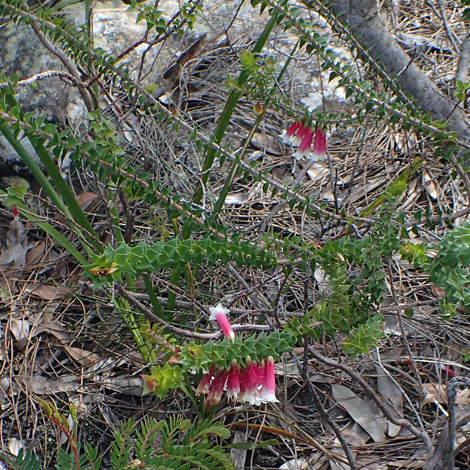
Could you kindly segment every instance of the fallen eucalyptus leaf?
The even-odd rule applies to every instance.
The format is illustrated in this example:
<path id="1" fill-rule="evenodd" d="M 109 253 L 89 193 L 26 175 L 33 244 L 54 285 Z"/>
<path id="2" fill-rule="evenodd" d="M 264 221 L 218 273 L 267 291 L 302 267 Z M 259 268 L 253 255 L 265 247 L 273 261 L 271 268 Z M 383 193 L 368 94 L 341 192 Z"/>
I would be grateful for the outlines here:
<path id="1" fill-rule="evenodd" d="M 27 320 L 12 319 L 9 324 L 10 330 L 12 334 L 17 341 L 25 340 L 29 335 L 31 323 Z"/>
<path id="2" fill-rule="evenodd" d="M 431 402 L 442 404 L 447 404 L 447 392 L 445 384 L 423 383 L 423 388 L 426 392 L 426 395 L 422 401 L 422 405 L 425 405 Z M 456 404 L 459 405 L 470 405 L 470 388 L 465 388 L 457 391 Z"/>
<path id="3" fill-rule="evenodd" d="M 387 376 L 382 368 L 378 365 L 376 365 L 377 379 L 377 385 L 378 391 L 384 400 L 388 402 L 397 412 L 401 417 L 403 413 L 403 397 L 402 392 L 398 386 Z M 399 433 L 402 427 L 396 425 L 388 420 L 388 435 L 391 437 L 396 437 Z"/>
<path id="4" fill-rule="evenodd" d="M 384 431 L 386 424 L 383 417 L 375 415 L 366 401 L 358 396 L 345 386 L 335 384 L 332 387 L 333 396 L 340 406 L 344 408 L 348 413 L 370 436 L 375 442 L 380 442 L 385 440 L 385 436 Z"/>

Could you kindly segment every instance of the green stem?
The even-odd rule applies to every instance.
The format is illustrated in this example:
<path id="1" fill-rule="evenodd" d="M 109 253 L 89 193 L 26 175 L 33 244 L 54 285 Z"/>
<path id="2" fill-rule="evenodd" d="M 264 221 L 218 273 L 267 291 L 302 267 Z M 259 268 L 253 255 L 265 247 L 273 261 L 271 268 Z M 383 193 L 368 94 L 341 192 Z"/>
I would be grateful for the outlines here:
<path id="1" fill-rule="evenodd" d="M 170 280 L 170 283 L 176 286 L 178 286 L 183 267 L 183 264 L 180 263 L 173 268 L 172 273 Z M 168 293 L 168 299 L 166 308 L 167 312 L 169 312 L 175 309 L 176 298 L 176 294 L 173 290 Z"/>
<path id="2" fill-rule="evenodd" d="M 146 275 L 144 275 L 143 278 L 146 290 L 149 296 L 149 299 L 152 304 L 154 313 L 160 318 L 168 322 L 168 317 L 164 311 L 158 299 L 152 282 L 150 278 Z"/>
<path id="3" fill-rule="evenodd" d="M 140 329 L 140 323 L 130 308 L 128 301 L 125 298 L 114 296 L 114 304 L 121 314 L 127 327 L 128 327 L 139 350 L 145 362 L 150 363 L 156 360 L 156 354 L 150 342 L 145 339 Z"/>
<path id="4" fill-rule="evenodd" d="M 214 142 L 220 143 L 225 133 L 239 99 L 243 93 L 242 89 L 249 77 L 251 71 L 243 70 L 238 77 L 236 88 L 232 89 L 214 135 Z M 257 41 L 252 51 L 255 54 L 260 53 L 265 45 L 267 40 L 274 28 L 279 22 L 282 16 L 279 12 L 275 11 L 272 15 L 262 34 Z M 212 166 L 217 153 L 216 149 L 212 146 L 208 146 L 205 161 L 203 167 L 202 184 L 206 184 L 209 177 L 209 170 Z M 198 186 L 193 197 L 193 203 L 199 204 L 203 195 L 201 186 Z M 183 230 L 183 238 L 187 237 L 189 234 L 187 230 Z"/>
<path id="5" fill-rule="evenodd" d="M 114 302 L 116 306 L 121 313 L 125 323 L 129 329 L 138 348 L 145 362 L 149 363 L 156 360 L 156 354 L 152 345 L 151 341 L 146 338 L 142 333 L 141 328 L 144 322 L 143 322 L 131 311 L 129 303 L 126 299 L 115 297 Z M 109 205 L 109 214 L 111 219 L 112 229 L 117 243 L 121 243 L 125 241 L 119 224 L 119 217 L 114 203 L 112 199 L 112 194 L 108 195 Z M 127 287 L 130 291 L 135 291 L 135 279 L 128 273 L 124 276 L 126 281 Z"/>
<path id="6" fill-rule="evenodd" d="M 224 204 L 236 173 L 250 143 L 263 117 L 264 117 L 265 110 L 269 105 L 272 100 L 268 98 L 264 104 L 263 111 L 258 116 L 253 125 L 241 151 L 237 155 L 235 159 L 232 163 L 231 169 L 229 174 L 225 181 L 224 185 L 217 200 L 211 215 L 208 219 L 208 225 L 212 225 L 216 220 Z M 277 77 L 276 84 L 280 82 L 288 67 L 296 50 L 299 45 L 299 41 L 297 41 Z M 277 87 L 277 84 L 269 91 L 273 93 Z"/>

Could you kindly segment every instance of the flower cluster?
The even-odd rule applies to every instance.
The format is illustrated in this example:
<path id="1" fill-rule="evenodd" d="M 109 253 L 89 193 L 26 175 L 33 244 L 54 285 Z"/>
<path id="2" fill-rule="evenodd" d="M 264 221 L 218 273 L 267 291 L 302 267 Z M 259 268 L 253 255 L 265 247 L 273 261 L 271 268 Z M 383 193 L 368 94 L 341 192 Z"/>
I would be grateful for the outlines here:
<path id="1" fill-rule="evenodd" d="M 196 391 L 196 395 L 206 394 L 205 406 L 209 407 L 220 402 L 224 389 L 226 389 L 227 397 L 240 402 L 247 402 L 252 405 L 258 405 L 262 403 L 273 402 L 277 402 L 275 394 L 275 378 L 274 361 L 272 357 L 264 359 L 263 363 L 259 363 L 248 360 L 244 367 L 240 367 L 235 362 L 229 370 L 223 369 L 218 369 L 215 365 L 205 374 L 198 386 Z"/>
<path id="2" fill-rule="evenodd" d="M 275 374 L 274 361 L 272 357 L 265 358 L 262 363 L 256 362 L 247 357 L 241 367 L 234 362 L 229 369 L 219 368 L 214 364 L 204 376 L 196 389 L 196 395 L 206 395 L 205 404 L 206 407 L 218 404 L 220 401 L 224 390 L 226 390 L 227 397 L 241 402 L 247 402 L 253 405 L 270 402 L 277 402 L 275 391 Z M 210 309 L 211 315 L 211 319 L 217 320 L 225 336 L 233 341 L 234 334 L 226 315 L 229 311 L 220 304 Z"/>
<path id="3" fill-rule="evenodd" d="M 318 128 L 314 129 L 301 121 L 296 121 L 287 128 L 280 136 L 284 142 L 298 147 L 298 150 L 292 155 L 298 160 L 308 159 L 313 161 L 324 160 L 326 157 L 327 142 L 326 144 L 326 135 L 322 129 Z M 312 142 L 314 142 L 312 151 L 311 152 Z"/>

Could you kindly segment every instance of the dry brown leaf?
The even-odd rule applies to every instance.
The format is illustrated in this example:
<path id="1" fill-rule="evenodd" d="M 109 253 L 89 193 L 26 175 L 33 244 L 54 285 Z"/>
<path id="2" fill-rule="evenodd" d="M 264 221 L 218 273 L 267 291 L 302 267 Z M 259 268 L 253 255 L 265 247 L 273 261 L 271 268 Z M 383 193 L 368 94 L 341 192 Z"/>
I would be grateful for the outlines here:
<path id="1" fill-rule="evenodd" d="M 251 145 L 255 148 L 266 152 L 275 155 L 283 155 L 284 153 L 277 139 L 275 139 L 268 135 L 260 133 L 255 133 L 252 138 Z"/>
<path id="2" fill-rule="evenodd" d="M 353 203 L 367 196 L 369 192 L 370 192 L 383 185 L 387 180 L 387 175 L 381 175 L 383 176 L 378 176 L 367 179 L 367 184 L 363 185 L 358 185 L 358 189 L 353 191 L 348 198 L 348 203 Z"/>
<path id="3" fill-rule="evenodd" d="M 36 287 L 31 288 L 31 294 L 35 296 L 39 297 L 44 300 L 57 300 L 71 294 L 73 291 L 72 289 L 64 286 L 52 286 L 43 284 Z"/>
<path id="4" fill-rule="evenodd" d="M 13 335 L 17 341 L 25 340 L 29 335 L 31 323 L 28 320 L 12 319 L 9 324 L 10 330 Z"/>
<path id="5" fill-rule="evenodd" d="M 304 470 L 310 468 L 310 462 L 304 459 L 300 458 L 298 459 L 293 459 L 286 462 L 279 467 L 279 470 Z"/>
<path id="6" fill-rule="evenodd" d="M 37 327 L 34 331 L 34 335 L 42 333 L 47 333 L 52 335 L 61 342 L 65 342 L 69 340 L 69 335 L 65 332 L 64 328 L 60 323 L 46 319 L 42 319 L 41 323 Z"/>
<path id="7" fill-rule="evenodd" d="M 62 325 L 56 322 L 48 320 L 43 320 L 41 324 L 35 331 L 34 334 L 47 333 L 52 335 L 61 342 L 64 348 L 70 356 L 84 367 L 90 367 L 103 360 L 97 355 L 81 348 L 70 346 L 65 343 L 69 342 L 69 338 Z"/>
<path id="8" fill-rule="evenodd" d="M 46 254 L 46 245 L 45 241 L 41 241 L 41 242 L 32 247 L 28 252 L 26 256 L 26 265 L 30 265 L 38 263 L 43 259 Z"/>
<path id="9" fill-rule="evenodd" d="M 18 215 L 11 220 L 5 241 L 5 246 L 0 255 L 0 265 L 7 265 L 11 264 L 15 267 L 21 267 L 25 265 L 26 255 L 27 252 L 31 247 L 27 239 L 27 232 Z"/>
<path id="10" fill-rule="evenodd" d="M 385 466 L 383 461 L 378 458 L 376 454 L 370 454 L 367 452 L 356 452 L 355 458 L 356 468 L 362 470 L 382 470 L 389 469 L 389 466 Z M 333 458 L 329 460 L 330 468 L 332 470 L 349 470 L 351 468 L 347 462 L 345 453 L 337 438 L 335 438 L 332 449 L 330 449 L 334 454 L 342 456 L 344 460 L 342 461 Z"/>
<path id="11" fill-rule="evenodd" d="M 8 449 L 11 454 L 15 456 L 18 456 L 20 450 L 24 448 L 25 444 L 23 440 L 20 440 L 16 438 L 10 438 L 8 441 Z"/>
<path id="12" fill-rule="evenodd" d="M 403 396 L 401 390 L 385 373 L 381 367 L 377 365 L 376 367 L 378 391 L 384 400 L 391 404 L 401 417 L 403 413 Z M 402 427 L 396 425 L 390 421 L 388 421 L 388 435 L 391 437 L 396 437 L 399 433 Z"/>
<path id="13" fill-rule="evenodd" d="M 83 192 L 76 196 L 76 200 L 80 207 L 85 210 L 91 203 L 92 202 L 98 198 L 100 196 L 92 192 Z"/>
<path id="14" fill-rule="evenodd" d="M 37 375 L 35 376 L 23 378 L 23 382 L 27 389 L 29 391 L 39 395 L 47 395 L 65 392 L 70 392 L 78 390 L 81 386 L 79 377 L 71 375 L 69 376 L 63 376 L 59 379 L 55 380 L 51 380 L 42 376 Z"/>
<path id="15" fill-rule="evenodd" d="M 235 193 L 231 193 L 227 194 L 227 196 L 225 202 L 226 205 L 241 205 L 247 202 L 249 198 L 249 194 L 241 192 L 237 192 Z"/>
<path id="16" fill-rule="evenodd" d="M 446 296 L 446 295 L 445 291 L 441 288 L 434 285 L 431 285 L 431 289 L 434 296 L 438 298 L 442 298 Z"/>
<path id="17" fill-rule="evenodd" d="M 369 405 L 366 401 L 358 396 L 348 388 L 341 385 L 336 384 L 332 386 L 333 396 L 340 406 L 345 409 L 350 416 L 366 431 L 375 442 L 385 441 L 385 435 L 384 430 L 386 426 L 383 416 L 380 416 L 373 412 Z"/>
<path id="18" fill-rule="evenodd" d="M 97 267 L 89 269 L 91 273 L 98 277 L 103 277 L 108 275 L 118 270 L 119 268 L 113 264 L 113 266 L 107 268 L 103 268 Z"/>
<path id="19" fill-rule="evenodd" d="M 405 153 L 417 146 L 417 138 L 415 133 L 411 133 L 403 131 L 395 134 L 394 137 L 396 148 L 398 150 Z"/>
<path id="20" fill-rule="evenodd" d="M 25 241 L 3 251 L 0 257 L 0 265 L 7 265 L 11 264 L 15 267 L 23 267 L 26 263 L 26 254 L 30 247 L 31 246 Z"/>
<path id="21" fill-rule="evenodd" d="M 9 229 L 7 233 L 6 240 L 6 247 L 11 248 L 17 245 L 22 243 L 26 238 L 26 230 L 17 213 L 17 216 L 12 219 L 9 225 Z"/>
<path id="22" fill-rule="evenodd" d="M 247 449 L 232 448 L 230 451 L 230 456 L 235 465 L 235 467 L 237 470 L 246 468 L 246 461 Z M 246 438 L 244 433 L 240 431 L 234 431 L 233 437 L 232 444 L 236 444 L 242 442 L 246 442 Z"/>
<path id="23" fill-rule="evenodd" d="M 325 177 L 329 176 L 329 170 L 326 162 L 317 161 L 312 163 L 311 167 L 307 170 L 307 173 L 311 180 L 315 181 Z"/>
<path id="24" fill-rule="evenodd" d="M 442 384 L 423 383 L 423 387 L 426 392 L 426 395 L 422 402 L 422 406 L 432 402 L 436 402 L 440 404 L 447 404 L 447 396 L 446 385 Z M 465 388 L 457 391 L 456 404 L 461 405 L 470 405 L 470 389 Z"/>
<path id="25" fill-rule="evenodd" d="M 108 377 L 101 380 L 98 382 L 104 387 L 117 392 L 137 396 L 141 396 L 143 389 L 143 379 L 139 377 L 123 376 L 118 377 Z"/>
<path id="26" fill-rule="evenodd" d="M 98 362 L 102 360 L 98 355 L 77 347 L 68 346 L 64 345 L 64 348 L 71 357 L 85 367 L 89 367 Z"/>

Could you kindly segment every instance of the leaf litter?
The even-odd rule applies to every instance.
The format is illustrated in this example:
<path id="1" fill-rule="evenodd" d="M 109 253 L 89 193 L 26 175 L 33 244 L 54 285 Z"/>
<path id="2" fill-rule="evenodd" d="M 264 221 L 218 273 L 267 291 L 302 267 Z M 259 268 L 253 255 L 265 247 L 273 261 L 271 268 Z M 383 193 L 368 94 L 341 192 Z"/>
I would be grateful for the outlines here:
<path id="1" fill-rule="evenodd" d="M 9 220 L 8 235 L 0 253 L 1 271 L 6 274 L 11 267 L 27 267 L 32 276 L 11 278 L 1 297 L 6 306 L 0 319 L 5 334 L 2 340 L 3 368 L 0 379 L 2 408 L 6 413 L 2 433 L 9 428 L 17 439 L 41 442 L 30 423 L 15 418 L 16 410 L 37 410 L 36 394 L 51 397 L 67 411 L 68 404 L 89 399 L 85 412 L 92 438 L 110 437 L 113 426 L 130 415 L 159 414 L 163 416 L 192 409 L 186 397 L 176 393 L 165 400 L 139 396 L 139 372 L 144 366 L 130 335 L 102 292 L 94 291 L 83 277 L 75 277 L 75 266 L 67 259 L 57 271 L 55 264 L 61 264 L 60 254 L 43 239 L 33 244 L 22 221 Z M 464 371 L 470 338 L 470 324 L 466 317 L 442 323 L 437 306 L 439 300 L 432 284 L 409 265 L 399 262 L 391 266 L 393 280 L 399 290 L 399 298 L 416 309 L 413 318 L 403 318 L 403 330 L 396 324 L 380 344 L 383 372 L 372 357 L 363 356 L 352 364 L 371 387 L 403 417 L 419 424 L 429 435 L 436 436 L 448 418 L 445 414 L 447 378 L 437 366 L 443 358 L 457 371 Z M 333 213 L 335 200 L 347 214 L 360 214 L 406 166 L 418 150 L 426 160 L 426 167 L 419 170 L 403 201 L 411 215 L 428 210 L 444 214 L 466 210 L 469 202 L 460 178 L 451 174 L 446 163 L 430 157 L 433 149 L 422 136 L 389 128 L 377 121 L 364 128 L 339 129 L 330 139 L 330 165 L 313 165 L 301 185 L 300 194 L 325 201 Z M 326 408 L 343 410 L 338 420 L 361 469 L 424 468 L 424 445 L 380 415 L 358 383 L 339 370 L 312 360 L 306 351 L 297 351 L 308 359 L 308 374 L 320 393 Z M 254 452 L 253 468 L 278 468 L 287 462 L 308 462 L 312 469 L 317 461 L 334 470 L 348 469 L 342 450 L 332 431 L 323 425 L 306 390 L 304 380 L 288 356 L 278 365 L 287 371 L 279 375 L 280 405 L 274 415 L 255 416 L 249 409 L 235 409 L 227 402 L 219 415 L 229 427 L 233 422 L 254 422 L 297 433 L 272 451 Z M 180 102 L 196 122 L 211 126 L 223 106 L 226 90 L 221 86 L 228 69 L 236 70 L 236 57 L 229 48 L 239 52 L 249 45 L 251 38 L 237 33 L 241 42 L 231 41 L 230 48 L 220 45 L 194 60 L 193 68 L 181 78 Z M 176 184 L 183 197 L 189 197 L 194 191 L 194 174 L 173 163 L 179 136 L 141 118 L 142 139 L 149 169 L 171 187 Z M 257 230 L 281 197 L 263 193 L 258 183 L 235 178 L 232 196 L 221 217 L 228 228 L 249 232 Z M 270 274 L 246 271 L 247 282 L 272 302 L 277 301 L 286 317 L 304 311 L 304 295 L 315 300 L 325 288 L 320 270 L 312 280 L 294 269 L 288 282 L 291 287 L 287 296 L 281 283 L 272 285 Z M 265 130 L 256 136 L 254 148 L 260 170 L 267 170 L 281 182 L 291 181 L 293 164 L 289 149 L 275 139 L 284 124 L 276 113 L 267 113 Z M 279 233 L 302 236 L 306 241 L 317 242 L 326 227 L 287 206 L 271 222 Z M 422 38 L 446 31 L 440 21 L 428 8 L 420 12 L 416 5 L 402 1 L 397 17 L 402 32 L 422 30 Z M 80 206 L 102 217 L 108 212 L 92 182 L 77 198 Z M 435 62 L 445 71 L 455 70 L 452 57 L 435 50 L 422 52 L 433 60 L 414 58 L 428 73 L 435 74 Z M 228 275 L 222 266 L 205 273 L 200 288 L 225 292 Z M 234 140 L 249 127 L 250 102 L 244 104 L 231 129 Z M 139 235 L 155 232 L 155 220 L 134 206 L 139 216 Z M 317 346 L 325 355 L 347 363 L 347 359 L 338 355 L 335 341 L 325 340 Z M 260 311 L 251 301 L 249 292 L 242 289 L 237 298 L 255 320 Z M 210 86 L 199 88 L 197 102 L 183 92 L 192 77 Z M 306 96 L 311 92 L 309 83 L 290 77 L 296 96 Z M 396 320 L 402 307 L 393 300 L 379 309 Z M 427 243 L 446 232 L 444 224 L 437 224 L 423 237 Z M 468 406 L 468 392 L 460 389 L 457 395 L 459 406 Z M 45 251 L 53 253 L 50 265 L 39 267 Z M 163 292 L 169 286 L 156 276 L 153 280 Z M 245 438 L 256 440 L 259 436 L 247 428 Z M 141 152 L 135 152 L 135 165 L 141 165 Z M 223 167 L 218 174 L 221 188 L 225 175 Z M 332 228 L 327 236 L 341 236 L 340 231 Z M 385 351 L 399 351 L 399 355 L 383 356 Z M 17 312 L 36 312 L 23 318 Z M 360 233 L 366 235 L 368 228 L 365 223 Z M 412 22 L 417 16 L 421 18 L 418 26 Z M 447 25 L 458 30 L 457 21 Z M 17 350 L 18 340 L 27 342 Z M 44 213 L 54 216 L 44 205 Z"/>

